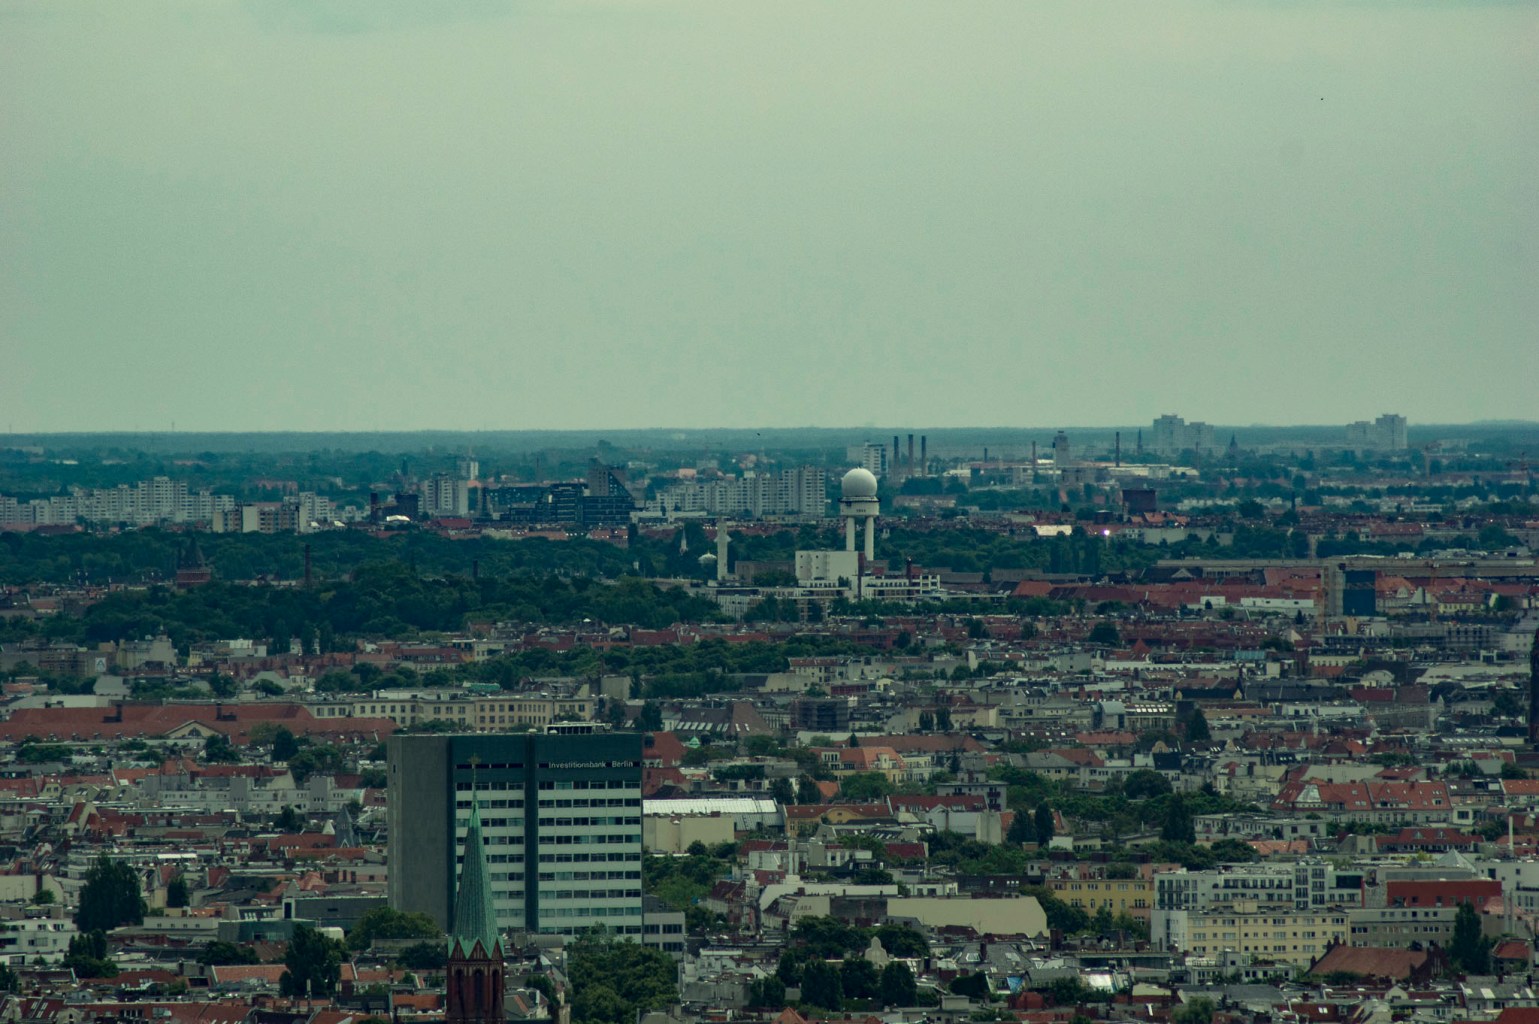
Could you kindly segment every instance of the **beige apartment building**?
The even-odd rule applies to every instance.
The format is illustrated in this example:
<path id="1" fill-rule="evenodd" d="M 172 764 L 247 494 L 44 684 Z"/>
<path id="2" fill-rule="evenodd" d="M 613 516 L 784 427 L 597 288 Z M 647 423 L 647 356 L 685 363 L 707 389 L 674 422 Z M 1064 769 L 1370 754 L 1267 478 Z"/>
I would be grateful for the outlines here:
<path id="1" fill-rule="evenodd" d="M 461 693 L 422 691 L 382 691 L 371 695 L 312 701 L 305 705 L 317 719 L 350 717 L 391 719 L 398 726 L 415 726 L 433 720 L 447 722 L 462 732 L 501 731 L 543 727 L 559 721 L 588 721 L 593 719 L 595 704 L 593 698 L 545 694 L 505 694 L 474 696 Z"/>
<path id="2" fill-rule="evenodd" d="M 1216 956 L 1226 951 L 1249 953 L 1257 957 L 1307 968 L 1332 942 L 1347 943 L 1351 937 L 1348 911 L 1341 908 L 1286 911 L 1260 908 L 1255 903 L 1237 902 L 1222 909 L 1205 912 L 1178 910 L 1155 910 L 1150 933 L 1155 943 L 1201 956 Z"/>
<path id="3" fill-rule="evenodd" d="M 1093 915 L 1103 907 L 1114 915 L 1125 914 L 1136 919 L 1148 921 L 1155 901 L 1155 885 L 1153 879 L 1099 879 L 1051 878 L 1046 884 L 1056 897 Z"/>

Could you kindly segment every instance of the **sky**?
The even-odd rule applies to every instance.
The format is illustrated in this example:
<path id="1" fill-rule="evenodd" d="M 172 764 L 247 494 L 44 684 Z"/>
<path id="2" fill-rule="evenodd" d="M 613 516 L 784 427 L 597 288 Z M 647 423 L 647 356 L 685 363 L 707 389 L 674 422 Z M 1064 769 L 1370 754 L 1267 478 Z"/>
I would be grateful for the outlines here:
<path id="1" fill-rule="evenodd" d="M 486 429 L 914 425 L 931 426 L 1126 425 L 1167 413 L 1223 424 L 1342 423 L 1397 411 L 1420 423 L 1539 417 L 1539 3 L 1398 0 L 1010 0 L 1006 2 L 643 0 L 261 0 L 102 4 L 95 0 L 9 0 L 0 14 L 0 428 L 16 431 Z"/>

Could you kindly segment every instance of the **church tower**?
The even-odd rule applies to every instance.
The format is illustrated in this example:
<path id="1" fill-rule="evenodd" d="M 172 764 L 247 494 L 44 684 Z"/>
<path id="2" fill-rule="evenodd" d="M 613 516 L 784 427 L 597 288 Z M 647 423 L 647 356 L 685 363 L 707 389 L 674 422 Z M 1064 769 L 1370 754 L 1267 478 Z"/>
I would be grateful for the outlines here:
<path id="1" fill-rule="evenodd" d="M 477 801 L 473 787 L 471 807 L 452 925 L 446 974 L 446 1003 L 445 1024 L 504 1024 L 504 951 L 497 924 L 487 869 Z"/>

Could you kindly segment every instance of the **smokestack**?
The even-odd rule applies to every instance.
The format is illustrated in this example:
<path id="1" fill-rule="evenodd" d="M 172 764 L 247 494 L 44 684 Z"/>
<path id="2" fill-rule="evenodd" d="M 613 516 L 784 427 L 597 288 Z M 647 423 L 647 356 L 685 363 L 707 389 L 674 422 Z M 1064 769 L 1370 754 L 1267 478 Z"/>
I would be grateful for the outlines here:
<path id="1" fill-rule="evenodd" d="M 927 475 L 928 460 L 927 453 L 927 435 L 921 435 L 920 440 L 920 469 L 921 475 Z"/>
<path id="2" fill-rule="evenodd" d="M 380 517 L 379 500 L 377 492 L 370 491 L 369 500 L 369 522 L 378 524 Z"/>
<path id="3" fill-rule="evenodd" d="M 900 438 L 898 434 L 893 435 L 892 452 L 892 472 L 896 474 L 899 470 L 901 465 L 901 461 Z"/>
<path id="4" fill-rule="evenodd" d="M 1034 439 L 1031 443 L 1031 458 L 1033 473 L 1035 474 L 1037 466 L 1038 453 L 1037 452 L 1037 443 Z"/>
<path id="5" fill-rule="evenodd" d="M 1120 467 L 1120 431 L 1117 431 L 1115 435 L 1115 466 Z"/>
<path id="6" fill-rule="evenodd" d="M 304 560 L 304 588 L 309 589 L 312 584 L 312 564 L 311 545 L 306 543 L 303 550 Z"/>
<path id="7" fill-rule="evenodd" d="M 1136 452 L 1141 456 L 1143 452 L 1142 443 L 1142 432 L 1140 427 L 1137 432 L 1136 443 Z"/>
<path id="8" fill-rule="evenodd" d="M 907 435 L 908 445 L 908 460 L 907 469 L 911 476 L 915 471 L 915 436 L 912 432 Z"/>

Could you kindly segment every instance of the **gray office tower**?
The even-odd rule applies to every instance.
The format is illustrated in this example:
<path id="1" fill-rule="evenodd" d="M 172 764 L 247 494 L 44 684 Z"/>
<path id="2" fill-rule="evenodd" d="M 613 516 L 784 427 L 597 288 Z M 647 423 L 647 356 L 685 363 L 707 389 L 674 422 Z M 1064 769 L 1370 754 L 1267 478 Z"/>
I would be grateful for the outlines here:
<path id="1" fill-rule="evenodd" d="M 402 735 L 388 739 L 389 901 L 397 910 L 426 913 L 447 929 L 453 918 L 453 900 L 474 785 L 482 824 L 488 872 L 499 929 L 574 935 L 596 925 L 639 941 L 642 933 L 641 828 L 642 737 L 638 734 L 556 733 L 538 734 Z"/>

